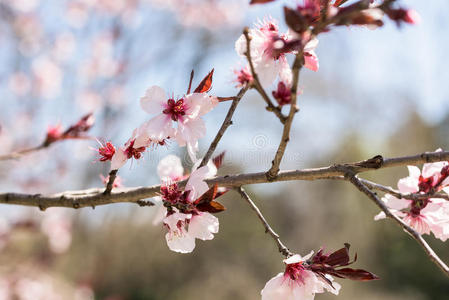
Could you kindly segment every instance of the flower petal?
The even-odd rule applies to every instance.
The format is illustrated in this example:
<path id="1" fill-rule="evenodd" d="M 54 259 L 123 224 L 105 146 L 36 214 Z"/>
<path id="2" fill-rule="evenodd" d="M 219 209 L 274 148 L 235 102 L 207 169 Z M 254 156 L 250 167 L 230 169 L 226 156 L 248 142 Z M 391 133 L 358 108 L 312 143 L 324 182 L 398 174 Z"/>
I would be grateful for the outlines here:
<path id="1" fill-rule="evenodd" d="M 167 98 L 165 92 L 161 87 L 155 85 L 147 89 L 147 90 L 144 97 L 141 98 L 140 101 L 141 108 L 145 111 L 150 114 L 154 114 L 161 113 L 164 108 L 164 104 L 166 104 Z"/>
<path id="2" fill-rule="evenodd" d="M 202 212 L 202 213 L 192 216 L 188 229 L 189 235 L 202 240 L 212 240 L 215 236 L 212 234 L 218 233 L 219 227 L 219 222 L 217 218 L 211 214 L 206 212 Z"/>

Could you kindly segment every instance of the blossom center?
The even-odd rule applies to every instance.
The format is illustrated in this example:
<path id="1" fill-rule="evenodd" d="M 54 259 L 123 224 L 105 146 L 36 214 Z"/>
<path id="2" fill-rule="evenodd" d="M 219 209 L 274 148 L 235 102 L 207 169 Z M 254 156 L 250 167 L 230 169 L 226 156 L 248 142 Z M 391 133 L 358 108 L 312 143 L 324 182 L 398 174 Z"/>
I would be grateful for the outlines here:
<path id="1" fill-rule="evenodd" d="M 297 262 L 299 263 L 288 264 L 286 267 L 286 269 L 284 275 L 288 276 L 289 278 L 293 280 L 298 280 L 303 283 L 304 283 L 304 281 L 303 272 L 306 270 L 304 264 L 303 266 L 303 262 Z"/>
<path id="2" fill-rule="evenodd" d="M 186 114 L 185 109 L 186 111 L 186 107 L 184 103 L 184 99 L 182 98 L 176 101 L 173 99 L 168 99 L 166 109 L 163 110 L 163 113 L 169 115 L 173 121 L 178 121 L 178 119 Z"/>
<path id="3" fill-rule="evenodd" d="M 144 151 L 145 151 L 145 147 L 142 147 L 134 148 L 135 139 L 133 139 L 129 144 L 125 151 L 126 154 L 128 159 L 130 159 L 134 157 L 135 159 L 139 159 Z"/>

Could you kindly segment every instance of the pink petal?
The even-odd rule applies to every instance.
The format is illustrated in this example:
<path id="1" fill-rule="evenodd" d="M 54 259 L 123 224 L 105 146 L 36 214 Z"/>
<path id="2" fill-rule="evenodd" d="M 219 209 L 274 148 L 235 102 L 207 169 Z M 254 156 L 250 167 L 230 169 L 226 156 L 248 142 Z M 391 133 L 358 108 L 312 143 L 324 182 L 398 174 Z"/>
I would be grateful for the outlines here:
<path id="1" fill-rule="evenodd" d="M 292 287 L 294 283 L 290 278 L 285 278 L 283 273 L 280 273 L 268 281 L 264 287 L 261 292 L 261 300 L 277 300 L 282 299 L 295 300 L 292 297 Z M 293 284 L 288 284 L 291 282 Z"/>
<path id="2" fill-rule="evenodd" d="M 127 161 L 128 159 L 123 149 L 124 148 L 119 148 L 115 153 L 112 158 L 111 163 L 111 170 L 117 170 L 123 166 Z"/>
<path id="3" fill-rule="evenodd" d="M 209 189 L 209 188 L 205 181 L 204 180 L 209 172 L 209 169 L 207 165 L 206 165 L 192 172 L 189 177 L 188 181 L 185 188 L 186 191 L 191 191 L 189 194 L 189 201 L 193 201 L 197 199 Z"/>
<path id="4" fill-rule="evenodd" d="M 186 143 L 194 144 L 201 138 L 206 134 L 206 128 L 203 120 L 199 118 L 197 119 L 187 119 L 183 122 L 178 122 L 178 127 L 175 134 L 175 137 L 180 147 L 186 146 Z"/>
<path id="5" fill-rule="evenodd" d="M 145 130 L 147 135 L 153 140 L 162 140 L 167 138 L 173 136 L 174 132 L 174 130 L 172 127 L 172 122 L 169 116 L 164 114 L 161 114 L 155 117 L 154 117 L 147 122 L 145 124 Z"/>
<path id="6" fill-rule="evenodd" d="M 310 52 L 306 52 L 304 56 L 305 64 L 304 66 L 309 69 L 316 72 L 319 68 L 319 63 L 318 58 L 313 50 Z"/>
<path id="7" fill-rule="evenodd" d="M 194 93 L 186 96 L 185 99 L 187 106 L 189 107 L 187 113 L 188 117 L 192 118 L 196 118 L 204 115 L 210 111 L 219 103 L 217 98 L 209 95 L 205 93 Z"/>
<path id="8" fill-rule="evenodd" d="M 218 218 L 207 212 L 203 212 L 199 214 L 192 216 L 191 220 L 189 224 L 189 228 L 188 231 L 190 235 L 196 238 L 203 240 L 211 240 L 214 238 L 214 234 L 218 233 L 219 227 L 219 223 Z"/>
<path id="9" fill-rule="evenodd" d="M 142 109 L 148 113 L 150 114 L 154 114 L 161 113 L 164 108 L 165 103 L 166 105 L 167 98 L 165 92 L 161 87 L 157 86 L 152 86 L 146 91 L 145 96 L 140 99 L 140 104 Z"/>

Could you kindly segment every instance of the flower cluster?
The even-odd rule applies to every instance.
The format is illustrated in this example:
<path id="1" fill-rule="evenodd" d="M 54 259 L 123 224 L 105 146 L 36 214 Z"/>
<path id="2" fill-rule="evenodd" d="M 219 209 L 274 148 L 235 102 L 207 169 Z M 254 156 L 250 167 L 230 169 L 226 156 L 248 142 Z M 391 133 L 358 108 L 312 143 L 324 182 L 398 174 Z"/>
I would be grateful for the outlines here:
<path id="1" fill-rule="evenodd" d="M 211 90 L 213 69 L 200 83 L 196 89 L 191 93 L 189 88 L 186 95 L 176 98 L 173 96 L 168 96 L 162 88 L 158 86 L 153 86 L 148 89 L 145 94 L 140 100 L 141 107 L 146 113 L 156 115 L 134 130 L 132 136 L 123 146 L 116 149 L 112 143 L 108 142 L 105 145 L 101 144 L 97 151 L 100 156 L 99 161 L 111 161 L 111 170 L 116 170 L 123 166 L 130 159 L 140 159 L 145 151 L 152 146 L 165 145 L 168 140 L 175 140 L 179 146 L 186 146 L 189 154 L 193 162 L 197 162 L 196 153 L 198 150 L 198 140 L 204 136 L 206 132 L 205 122 L 200 118 L 213 109 L 218 103 L 218 98 L 206 94 Z"/>
<path id="2" fill-rule="evenodd" d="M 158 200 L 162 201 L 163 205 L 158 213 L 154 223 L 157 224 L 162 220 L 163 224 L 168 230 L 166 237 L 168 247 L 173 251 L 183 253 L 187 253 L 192 252 L 195 247 L 195 239 L 208 240 L 213 239 L 215 233 L 218 233 L 219 225 L 218 219 L 211 213 L 217 213 L 226 209 L 218 202 L 214 200 L 224 194 L 226 190 L 219 190 L 216 184 L 210 190 L 204 179 L 212 177 L 216 174 L 219 164 L 217 159 L 212 160 L 208 165 L 194 170 L 190 175 L 184 175 L 184 171 L 179 158 L 173 155 L 170 155 L 161 160 L 158 167 L 158 174 L 163 183 Z M 185 178 L 188 178 L 185 188 L 181 189 L 177 182 Z"/>
<path id="3" fill-rule="evenodd" d="M 280 299 L 303 300 L 313 300 L 316 293 L 322 293 L 326 290 L 338 296 L 341 286 L 337 283 L 333 281 L 333 276 L 340 278 L 363 281 L 379 279 L 376 275 L 361 269 L 354 269 L 345 267 L 355 262 L 356 258 L 351 263 L 349 256 L 349 244 L 345 244 L 345 247 L 338 250 L 332 253 L 325 254 L 322 247 L 315 256 L 312 251 L 309 255 L 302 257 L 296 254 L 284 260 L 285 267 L 285 271 L 277 275 L 267 282 L 264 288 L 261 292 L 262 300 L 276 300 Z"/>
<path id="4" fill-rule="evenodd" d="M 298 49 L 292 48 L 292 41 L 296 39 L 295 35 L 291 31 L 281 34 L 277 22 L 271 19 L 267 19 L 256 24 L 255 28 L 249 30 L 249 35 L 251 36 L 250 51 L 252 63 L 262 85 L 267 86 L 271 85 L 277 78 L 287 86 L 291 86 L 292 78 L 292 74 L 291 69 L 287 60 L 287 54 L 296 54 Z M 318 70 L 318 59 L 314 51 L 318 43 L 317 39 L 310 39 L 303 47 L 305 66 L 310 69 L 316 71 Z M 246 57 L 247 47 L 246 37 L 242 34 L 235 44 L 235 48 L 238 55 L 245 58 Z M 241 83 L 245 81 L 249 81 L 252 77 L 248 72 L 248 66 L 237 73 L 237 82 Z"/>
<path id="5" fill-rule="evenodd" d="M 423 165 L 422 172 L 417 166 L 408 166 L 409 176 L 399 180 L 398 185 L 399 191 L 403 194 L 410 194 L 421 195 L 424 197 L 411 200 L 402 198 L 400 199 L 390 194 L 386 194 L 382 199 L 388 207 L 392 213 L 401 218 L 407 224 L 421 234 L 430 234 L 431 231 L 436 238 L 446 241 L 449 237 L 449 201 L 433 196 L 437 192 L 442 190 L 449 194 L 449 162 L 438 162 L 436 163 L 427 163 Z M 377 220 L 385 218 L 385 213 L 381 212 L 374 218 Z"/>

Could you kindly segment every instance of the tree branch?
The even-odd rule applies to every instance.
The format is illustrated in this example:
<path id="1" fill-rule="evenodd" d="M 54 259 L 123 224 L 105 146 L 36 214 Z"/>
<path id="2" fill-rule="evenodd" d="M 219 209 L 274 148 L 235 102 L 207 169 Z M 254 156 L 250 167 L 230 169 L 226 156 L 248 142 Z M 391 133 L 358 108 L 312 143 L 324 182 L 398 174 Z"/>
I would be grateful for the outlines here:
<path id="1" fill-rule="evenodd" d="M 397 216 L 390 212 L 390 211 L 383 201 L 381 201 L 375 193 L 368 188 L 365 184 L 360 181 L 354 173 L 348 172 L 345 177 L 359 190 L 370 198 L 388 217 L 392 219 L 406 232 L 417 242 L 420 244 L 432 262 L 434 262 L 441 270 L 445 275 L 449 277 L 449 268 L 438 256 L 419 233 L 412 228 L 406 224 Z"/>
<path id="2" fill-rule="evenodd" d="M 286 257 L 292 256 L 293 254 L 282 242 L 280 239 L 279 235 L 274 231 L 268 223 L 258 207 L 257 206 L 251 199 L 249 196 L 242 187 L 241 187 L 236 188 L 236 189 L 245 201 L 250 205 L 251 209 L 255 212 L 259 219 L 262 223 L 265 229 L 265 233 L 268 233 L 273 239 L 277 245 L 278 247 L 279 252 Z"/>
<path id="3" fill-rule="evenodd" d="M 135 203 L 139 200 L 157 196 L 160 191 L 160 185 L 145 187 L 121 188 L 115 189 L 108 195 L 103 194 L 105 188 L 97 188 L 85 190 L 71 191 L 50 195 L 11 193 L 0 193 L 0 203 L 39 207 L 43 209 L 50 207 L 63 207 L 76 208 L 96 206 L 117 203 Z M 310 180 L 333 179 L 344 176 L 349 169 L 355 173 L 359 173 L 377 169 L 386 168 L 416 164 L 449 160 L 449 151 L 443 152 L 428 152 L 417 155 L 393 158 L 379 159 L 380 156 L 365 161 L 334 165 L 326 167 L 297 170 L 281 171 L 278 175 L 272 182 L 290 181 L 297 180 Z M 248 184 L 254 184 L 271 182 L 267 180 L 265 172 L 252 173 L 222 176 L 206 180 L 209 186 L 216 184 L 222 187 L 226 187 L 233 188 Z M 177 184 L 181 187 L 185 186 L 187 179 Z M 373 164 L 373 159 L 378 162 Z"/>
<path id="4" fill-rule="evenodd" d="M 282 113 L 279 107 L 274 105 L 265 91 L 262 86 L 259 79 L 258 75 L 255 71 L 254 65 L 252 61 L 250 47 L 251 36 L 249 34 L 249 29 L 246 27 L 243 31 L 244 37 L 245 35 L 247 49 L 245 54 L 250 67 L 251 74 L 253 78 L 253 82 L 252 84 L 267 104 L 267 110 L 274 112 L 281 122 L 281 123 L 285 124 L 286 118 Z"/>
<path id="5" fill-rule="evenodd" d="M 104 190 L 103 194 L 106 195 L 110 194 L 113 188 L 114 182 L 117 176 L 117 174 L 118 170 L 111 170 L 109 174 L 109 177 L 108 181 L 106 185 L 105 192 Z"/>
<path id="6" fill-rule="evenodd" d="M 292 77 L 291 97 L 291 101 L 289 114 L 284 124 L 283 131 L 280 143 L 275 156 L 272 162 L 272 166 L 267 173 L 267 178 L 270 182 L 276 177 L 279 172 L 280 168 L 279 167 L 283 157 L 288 142 L 290 138 L 290 132 L 294 116 L 299 110 L 297 106 L 297 90 L 299 78 L 299 74 L 300 70 L 303 65 L 303 52 L 302 50 L 297 53 L 292 69 L 293 79 Z"/>
<path id="7" fill-rule="evenodd" d="M 234 97 L 233 101 L 224 120 L 224 121 L 221 126 L 214 139 L 210 145 L 209 148 L 199 166 L 199 168 L 205 166 L 208 162 L 213 154 L 219 142 L 227 129 L 232 123 L 232 118 L 235 111 L 241 99 L 248 89 L 250 87 L 246 86 L 239 91 L 239 92 L 236 97 Z"/>

